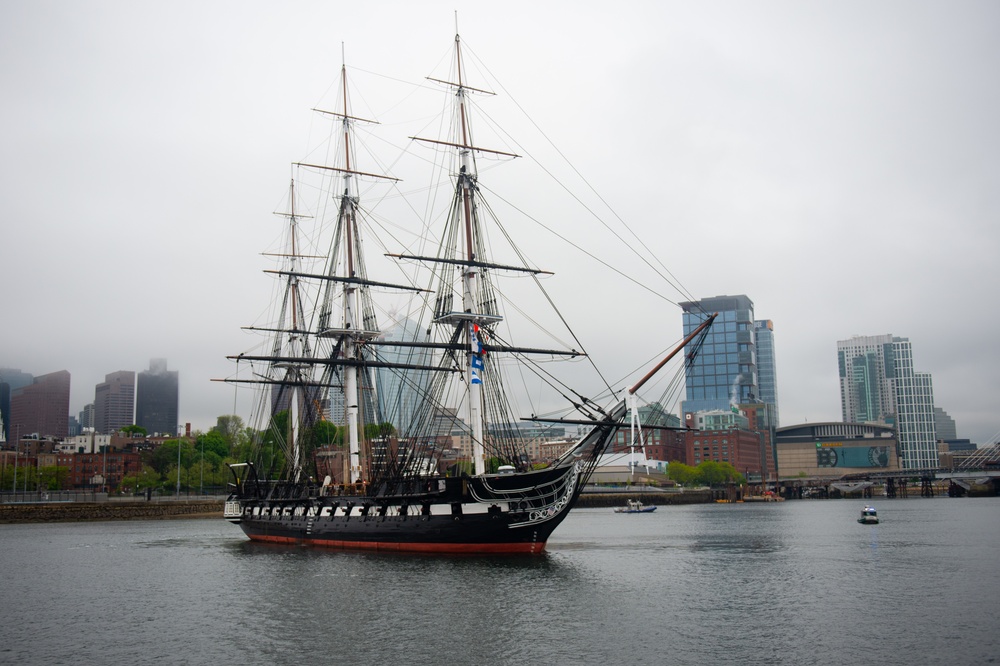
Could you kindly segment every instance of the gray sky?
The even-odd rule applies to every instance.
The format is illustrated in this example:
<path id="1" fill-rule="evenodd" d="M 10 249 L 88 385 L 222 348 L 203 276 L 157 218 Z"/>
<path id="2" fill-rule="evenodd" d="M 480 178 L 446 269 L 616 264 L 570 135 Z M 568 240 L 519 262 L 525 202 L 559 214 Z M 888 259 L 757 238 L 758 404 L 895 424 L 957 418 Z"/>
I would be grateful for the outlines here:
<path id="1" fill-rule="evenodd" d="M 774 320 L 782 424 L 841 419 L 835 341 L 855 335 L 895 334 L 912 340 L 917 370 L 932 373 L 936 404 L 957 419 L 958 436 L 989 444 L 999 431 L 1000 353 L 995 342 L 1000 319 L 996 306 L 1000 156 L 1000 4 L 993 2 L 655 2 L 462 3 L 459 19 L 463 41 L 553 142 L 696 298 L 745 292 L 755 303 L 757 317 Z M 144 370 L 152 357 L 164 357 L 181 378 L 181 420 L 205 429 L 239 402 L 232 388 L 208 380 L 233 374 L 225 357 L 249 347 L 241 326 L 254 323 L 270 290 L 261 255 L 277 239 L 291 162 L 305 158 L 318 120 L 308 110 L 328 99 L 338 78 L 343 44 L 352 81 L 366 97 L 353 99 L 356 114 L 391 118 L 397 111 L 375 89 L 435 74 L 451 52 L 455 4 L 433 2 L 39 2 L 0 3 L 0 198 L 3 204 L 0 261 L 6 280 L 0 341 L 0 365 L 39 374 L 65 369 L 72 373 L 71 413 L 93 400 L 93 386 L 117 369 Z M 605 309 L 658 308 L 645 322 L 668 342 L 680 337 L 680 310 L 629 291 L 611 294 Z M 624 323 L 624 312 L 578 328 L 586 338 L 625 333 L 632 348 L 645 336 Z M 532 210 L 560 221 L 541 193 L 527 189 Z M 573 270 L 538 257 L 541 266 L 573 275 Z M 567 221 L 588 228 L 577 211 Z"/>

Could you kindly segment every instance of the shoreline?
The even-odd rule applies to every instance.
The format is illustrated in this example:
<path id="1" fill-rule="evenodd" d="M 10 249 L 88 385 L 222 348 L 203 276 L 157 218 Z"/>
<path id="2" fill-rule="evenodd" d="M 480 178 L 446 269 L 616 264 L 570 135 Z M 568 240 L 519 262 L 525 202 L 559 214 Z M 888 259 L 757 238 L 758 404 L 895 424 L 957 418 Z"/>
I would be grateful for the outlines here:
<path id="1" fill-rule="evenodd" d="M 203 519 L 214 518 L 222 519 L 224 500 L 167 501 L 62 502 L 36 503 L 0 504 L 0 524 L 36 523 L 41 522 L 79 522 L 199 518 Z"/>

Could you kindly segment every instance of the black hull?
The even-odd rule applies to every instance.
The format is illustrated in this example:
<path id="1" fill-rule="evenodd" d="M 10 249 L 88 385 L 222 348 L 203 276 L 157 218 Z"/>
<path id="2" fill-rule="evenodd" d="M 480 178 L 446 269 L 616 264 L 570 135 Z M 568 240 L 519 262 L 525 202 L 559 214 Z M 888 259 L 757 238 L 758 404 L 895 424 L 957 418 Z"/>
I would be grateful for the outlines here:
<path id="1" fill-rule="evenodd" d="M 547 539 L 563 517 L 530 527 L 515 528 L 502 516 L 477 515 L 454 518 L 446 516 L 411 516 L 406 519 L 396 518 L 357 518 L 346 520 L 338 517 L 327 521 L 295 521 L 288 519 L 240 521 L 240 525 L 251 540 L 256 541 L 286 544 L 297 544 L 340 549 L 424 553 L 474 554 L 540 554 L 544 551 Z"/>
<path id="2" fill-rule="evenodd" d="M 457 479 L 442 479 L 424 485 L 426 492 L 415 494 L 373 495 L 324 494 L 277 498 L 274 486 L 266 497 L 232 495 L 226 503 L 225 517 L 240 526 L 252 541 L 307 545 L 330 548 L 421 553 L 484 554 L 541 554 L 550 535 L 566 516 L 578 498 L 582 479 L 576 464 L 530 473 Z"/>

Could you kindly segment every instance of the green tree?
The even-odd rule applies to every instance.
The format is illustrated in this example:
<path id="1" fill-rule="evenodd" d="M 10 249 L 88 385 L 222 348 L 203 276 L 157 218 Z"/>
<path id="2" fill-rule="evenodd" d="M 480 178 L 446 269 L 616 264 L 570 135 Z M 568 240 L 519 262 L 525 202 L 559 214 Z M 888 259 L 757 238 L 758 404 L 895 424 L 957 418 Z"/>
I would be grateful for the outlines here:
<path id="1" fill-rule="evenodd" d="M 190 466 L 195 454 L 194 443 L 185 438 L 167 440 L 153 451 L 149 461 L 150 466 L 159 474 L 169 479 L 168 473 L 172 467 L 176 473 L 178 455 L 178 448 L 180 448 L 181 462 L 181 467 Z"/>
<path id="2" fill-rule="evenodd" d="M 373 439 L 391 436 L 396 433 L 395 427 L 390 422 L 377 423 L 379 424 L 372 423 L 366 424 L 364 428 L 364 435 L 368 440 Z"/>
<path id="3" fill-rule="evenodd" d="M 707 485 L 714 486 L 725 485 L 731 483 L 741 483 L 746 481 L 729 462 L 720 462 L 709 460 L 699 464 L 697 469 L 703 483 Z"/>
<path id="4" fill-rule="evenodd" d="M 700 481 L 700 477 L 699 472 L 696 468 L 677 461 L 670 461 L 667 469 L 668 477 L 677 483 L 686 486 L 697 485 Z"/>
<path id="5" fill-rule="evenodd" d="M 161 476 L 154 468 L 149 465 L 142 465 L 141 470 L 136 474 L 130 474 L 123 477 L 122 481 L 118 488 L 123 492 L 130 492 L 134 490 L 142 491 L 148 488 L 155 488 L 165 484 Z"/>
<path id="6" fill-rule="evenodd" d="M 198 452 L 213 453 L 220 459 L 230 455 L 230 448 L 223 434 L 213 429 L 206 433 L 200 434 L 196 439 L 195 447 Z"/>
<path id="7" fill-rule="evenodd" d="M 242 418 L 237 415 L 225 415 L 217 417 L 217 424 L 211 430 L 221 435 L 226 443 L 228 448 L 227 455 L 237 450 L 237 448 L 243 444 L 246 439 L 246 430 Z"/>
<path id="8" fill-rule="evenodd" d="M 344 441 L 344 436 L 343 429 L 328 421 L 323 420 L 316 423 L 311 429 L 310 436 L 313 449 L 325 446 L 342 446 Z"/>
<path id="9" fill-rule="evenodd" d="M 70 472 L 69 468 L 60 466 L 46 466 L 39 469 L 39 481 L 41 489 L 52 490 L 58 490 L 68 487 L 69 477 Z"/>
<path id="10" fill-rule="evenodd" d="M 144 437 L 148 434 L 146 428 L 136 425 L 128 425 L 120 429 L 120 432 L 124 434 L 129 436 L 138 435 Z"/>

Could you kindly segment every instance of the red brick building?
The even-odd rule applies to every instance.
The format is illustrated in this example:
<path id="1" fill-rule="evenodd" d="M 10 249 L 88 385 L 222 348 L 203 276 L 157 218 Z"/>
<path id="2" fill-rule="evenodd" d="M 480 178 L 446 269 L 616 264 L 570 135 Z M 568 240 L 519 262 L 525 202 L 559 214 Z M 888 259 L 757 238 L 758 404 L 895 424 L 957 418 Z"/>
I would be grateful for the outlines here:
<path id="1" fill-rule="evenodd" d="M 730 463 L 741 475 L 759 477 L 762 471 L 762 434 L 744 429 L 730 429 L 728 430 L 695 430 L 685 433 L 687 441 L 688 465 L 696 466 L 707 460 Z"/>
<path id="2" fill-rule="evenodd" d="M 645 455 L 647 459 L 668 462 L 678 461 L 687 464 L 687 451 L 686 432 L 655 427 L 641 427 L 641 439 L 637 439 L 637 447 L 640 440 L 644 446 Z M 631 445 L 631 433 L 629 428 L 623 428 L 618 431 L 611 447 L 611 452 L 629 452 Z"/>
<path id="3" fill-rule="evenodd" d="M 140 454 L 112 451 L 107 453 L 59 454 L 56 464 L 70 469 L 69 480 L 70 486 L 76 488 L 102 488 L 108 491 L 116 490 L 124 477 L 136 474 L 141 468 Z"/>

